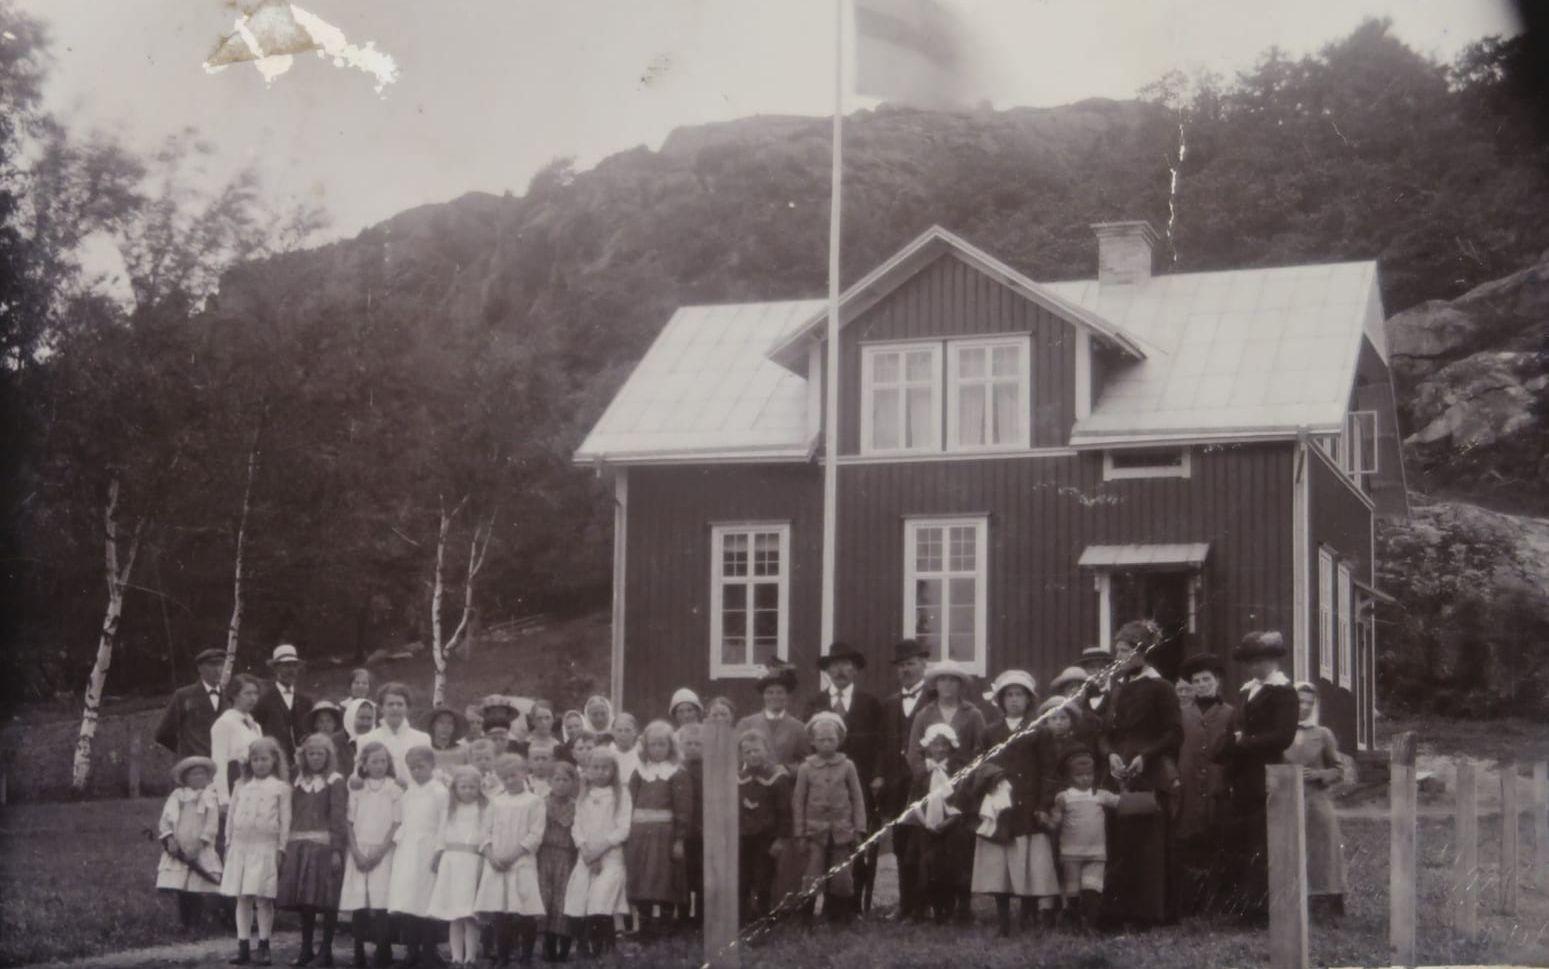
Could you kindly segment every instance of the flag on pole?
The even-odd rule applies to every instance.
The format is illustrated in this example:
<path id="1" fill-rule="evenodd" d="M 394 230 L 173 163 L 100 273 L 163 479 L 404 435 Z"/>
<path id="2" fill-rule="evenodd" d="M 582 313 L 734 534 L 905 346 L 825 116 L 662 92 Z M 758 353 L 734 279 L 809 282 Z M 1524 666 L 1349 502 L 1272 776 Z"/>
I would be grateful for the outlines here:
<path id="1" fill-rule="evenodd" d="M 854 0 L 855 46 L 855 89 L 860 94 L 923 108 L 944 108 L 968 106 L 974 97 L 974 60 L 970 54 L 967 28 L 957 13 L 941 0 Z"/>

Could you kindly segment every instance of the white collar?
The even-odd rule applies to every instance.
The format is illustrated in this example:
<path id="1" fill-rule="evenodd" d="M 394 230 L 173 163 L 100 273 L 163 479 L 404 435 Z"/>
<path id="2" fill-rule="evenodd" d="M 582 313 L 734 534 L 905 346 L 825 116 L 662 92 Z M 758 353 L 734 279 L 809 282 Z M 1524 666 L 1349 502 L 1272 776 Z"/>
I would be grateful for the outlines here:
<path id="1" fill-rule="evenodd" d="M 335 772 L 329 774 L 325 779 L 322 775 L 312 774 L 300 776 L 294 781 L 294 786 L 306 793 L 317 793 L 325 789 L 336 780 L 343 779 L 339 773 Z"/>
<path id="2" fill-rule="evenodd" d="M 1263 680 L 1251 679 L 1241 686 L 1241 690 L 1256 693 L 1259 688 L 1266 685 L 1281 686 L 1290 686 L 1290 681 L 1283 672 L 1277 669 L 1268 677 Z"/>
<path id="3" fill-rule="evenodd" d="M 201 680 L 197 683 L 206 694 L 215 693 L 219 693 L 221 689 L 219 683 L 213 684 L 207 684 Z"/>
<path id="4" fill-rule="evenodd" d="M 175 790 L 173 795 L 179 803 L 185 804 L 194 801 L 204 800 L 207 796 L 215 798 L 215 790 L 213 784 L 199 789 L 193 789 L 185 787 L 180 787 Z"/>
<path id="5" fill-rule="evenodd" d="M 644 781 L 654 781 L 667 780 L 676 774 L 680 768 L 680 765 L 667 761 L 657 762 L 642 763 L 637 769 L 637 773 Z"/>
<path id="6" fill-rule="evenodd" d="M 396 729 L 386 722 L 385 720 L 378 724 L 377 729 L 382 731 L 389 735 L 396 737 L 400 736 L 412 729 L 407 717 L 405 717 L 400 726 Z"/>
<path id="7" fill-rule="evenodd" d="M 853 682 L 842 689 L 830 688 L 829 693 L 830 697 L 837 695 L 846 700 L 850 698 L 854 690 L 855 685 Z"/>
<path id="8" fill-rule="evenodd" d="M 1306 729 L 1313 729 L 1320 726 L 1314 714 L 1314 717 L 1300 720 L 1298 724 L 1299 728 Z"/>
<path id="9" fill-rule="evenodd" d="M 765 719 L 771 722 L 776 722 L 786 718 L 787 714 L 783 711 L 777 714 L 772 714 L 767 709 L 762 712 Z"/>
<path id="10" fill-rule="evenodd" d="M 1015 718 L 1005 717 L 1004 722 L 1011 732 L 1015 733 L 1024 721 L 1026 717 L 1019 717 Z"/>
<path id="11" fill-rule="evenodd" d="M 288 686 L 275 680 L 275 685 L 280 692 L 287 694 L 294 694 L 294 686 Z"/>
<path id="12" fill-rule="evenodd" d="M 1148 664 L 1142 666 L 1140 670 L 1130 675 L 1127 679 L 1139 679 L 1143 678 L 1154 679 L 1162 679 L 1160 673 L 1153 667 Z"/>
<path id="13" fill-rule="evenodd" d="M 906 698 L 916 696 L 922 691 L 924 683 L 923 678 L 910 687 L 901 688 L 900 695 Z"/>

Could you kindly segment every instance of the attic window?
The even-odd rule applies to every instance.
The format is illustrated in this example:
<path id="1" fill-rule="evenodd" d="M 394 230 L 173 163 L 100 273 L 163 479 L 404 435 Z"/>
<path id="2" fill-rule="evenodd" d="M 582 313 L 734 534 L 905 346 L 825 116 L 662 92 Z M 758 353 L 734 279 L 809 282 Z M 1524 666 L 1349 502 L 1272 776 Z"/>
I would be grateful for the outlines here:
<path id="1" fill-rule="evenodd" d="M 1189 478 L 1191 473 L 1191 462 L 1189 449 L 1148 449 L 1110 450 L 1104 452 L 1104 480 L 1143 478 Z"/>

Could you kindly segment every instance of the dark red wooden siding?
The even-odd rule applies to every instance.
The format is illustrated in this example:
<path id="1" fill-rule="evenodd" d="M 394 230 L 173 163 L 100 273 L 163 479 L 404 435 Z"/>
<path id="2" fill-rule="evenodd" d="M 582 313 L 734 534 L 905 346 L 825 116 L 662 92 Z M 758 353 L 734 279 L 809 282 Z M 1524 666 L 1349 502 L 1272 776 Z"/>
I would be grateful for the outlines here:
<path id="1" fill-rule="evenodd" d="M 625 618 L 626 647 L 623 696 L 628 710 L 647 720 L 664 716 L 672 690 L 686 685 L 702 692 L 709 689 L 709 619 L 710 533 L 713 525 L 741 521 L 787 521 L 791 524 L 792 567 L 790 648 L 792 661 L 801 664 L 806 685 L 816 683 L 820 603 L 822 481 L 820 468 L 810 465 L 642 467 L 630 469 Z M 751 708 L 755 699 L 749 681 L 719 681 L 711 691 L 730 694 L 744 711 Z"/>
<path id="2" fill-rule="evenodd" d="M 867 342 L 1010 334 L 1031 334 L 1032 370 L 1031 442 L 1035 448 L 1066 445 L 1074 418 L 1073 380 L 1075 347 L 1074 327 L 948 253 L 933 262 L 846 326 L 841 335 L 840 434 L 841 454 L 855 454 L 859 448 L 861 373 L 861 345 Z"/>
<path id="3" fill-rule="evenodd" d="M 1319 688 L 1321 721 L 1336 732 L 1343 748 L 1353 749 L 1356 735 L 1356 692 L 1338 687 L 1340 657 L 1336 646 L 1333 681 L 1318 676 L 1320 590 L 1318 580 L 1318 548 L 1331 548 L 1339 559 L 1348 563 L 1355 579 L 1370 584 L 1372 580 L 1372 512 L 1340 474 L 1309 449 L 1309 507 L 1310 543 L 1308 587 L 1309 601 L 1310 673 L 1314 674 Z M 1352 687 L 1356 685 L 1360 672 L 1358 668 L 1352 672 Z"/>
<path id="4" fill-rule="evenodd" d="M 1076 568 L 1081 552 L 1089 544 L 1210 542 L 1204 577 L 1198 647 L 1225 653 L 1252 628 L 1291 628 L 1291 449 L 1289 445 L 1252 445 L 1195 450 L 1192 478 L 1102 481 L 1100 454 L 1022 459 L 847 466 L 841 469 L 837 633 L 881 664 L 902 630 L 904 517 L 960 513 L 989 513 L 988 668 L 991 674 L 1010 667 L 1025 667 L 1045 683 L 1098 636 L 1097 598 L 1091 574 Z"/>

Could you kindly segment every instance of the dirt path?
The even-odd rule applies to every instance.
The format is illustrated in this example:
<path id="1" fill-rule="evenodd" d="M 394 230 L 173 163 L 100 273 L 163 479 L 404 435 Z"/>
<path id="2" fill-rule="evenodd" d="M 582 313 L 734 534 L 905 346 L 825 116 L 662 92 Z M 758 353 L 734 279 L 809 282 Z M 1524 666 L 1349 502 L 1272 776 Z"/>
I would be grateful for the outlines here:
<path id="1" fill-rule="evenodd" d="M 67 961 L 33 964 L 38 969 L 150 969 L 154 967 L 204 966 L 224 965 L 235 953 L 235 943 L 233 938 L 214 938 L 152 947 Z M 272 942 L 275 965 L 287 966 L 299 949 L 299 933 L 277 931 Z M 347 965 L 349 961 L 348 951 L 335 944 L 335 962 Z M 338 960 L 341 953 L 346 957 Z"/>

